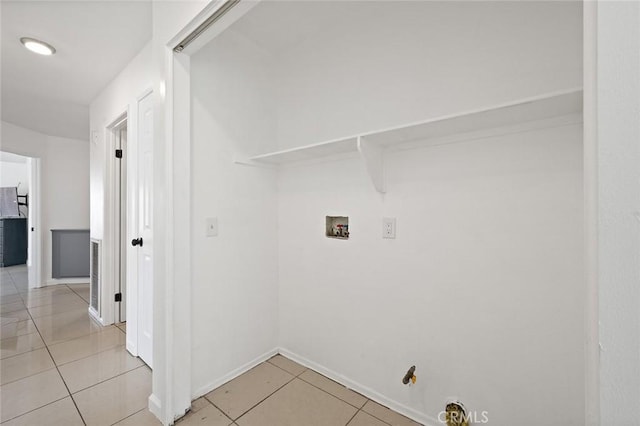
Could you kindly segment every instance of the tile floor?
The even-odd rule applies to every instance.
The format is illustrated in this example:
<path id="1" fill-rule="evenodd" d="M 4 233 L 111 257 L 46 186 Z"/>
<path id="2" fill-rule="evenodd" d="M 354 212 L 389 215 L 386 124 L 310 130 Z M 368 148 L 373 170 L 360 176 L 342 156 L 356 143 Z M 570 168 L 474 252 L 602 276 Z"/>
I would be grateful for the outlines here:
<path id="1" fill-rule="evenodd" d="M 138 359 L 128 354 L 125 349 L 125 324 L 102 327 L 90 319 L 88 314 L 89 284 L 58 285 L 29 291 L 27 285 L 27 269 L 23 266 L 0 268 L 0 422 L 4 425 L 36 426 L 41 425 L 111 425 L 146 410 L 148 397 L 151 391 L 151 371 Z"/>
<path id="2" fill-rule="evenodd" d="M 2 319 L 1 348 L 0 422 L 4 425 L 84 425 L 155 426 L 161 423 L 146 409 L 151 387 L 151 372 L 140 360 L 129 355 L 124 348 L 126 324 L 102 328 L 89 319 L 87 311 L 88 285 L 62 285 L 31 291 L 26 289 L 26 269 L 22 267 L 0 268 L 0 315 Z M 277 354 L 267 361 L 193 402 L 191 411 L 176 423 L 181 426 L 194 425 L 230 426 L 414 426 L 418 424 L 315 372 Z"/>

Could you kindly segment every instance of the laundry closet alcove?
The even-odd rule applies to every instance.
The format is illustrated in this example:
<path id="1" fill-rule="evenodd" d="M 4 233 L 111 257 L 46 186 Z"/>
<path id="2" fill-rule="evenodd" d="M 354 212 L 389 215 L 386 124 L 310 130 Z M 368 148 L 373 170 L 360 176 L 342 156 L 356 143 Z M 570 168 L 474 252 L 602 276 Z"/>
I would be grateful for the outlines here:
<path id="1" fill-rule="evenodd" d="M 263 2 L 256 4 L 190 58 L 191 81 L 192 389 L 196 397 L 238 368 L 276 350 L 422 423 L 435 424 L 449 397 L 458 397 L 470 411 L 487 411 L 491 424 L 550 424 L 584 425 L 584 313 L 582 99 L 582 4 L 578 2 Z M 348 216 L 348 238 L 326 238 L 326 216 Z M 396 218 L 396 238 L 382 238 L 382 218 Z M 400 381 L 411 365 L 416 365 L 417 383 L 409 388 Z M 208 236 L 205 225 L 210 218 L 217 218 L 217 236 Z"/>

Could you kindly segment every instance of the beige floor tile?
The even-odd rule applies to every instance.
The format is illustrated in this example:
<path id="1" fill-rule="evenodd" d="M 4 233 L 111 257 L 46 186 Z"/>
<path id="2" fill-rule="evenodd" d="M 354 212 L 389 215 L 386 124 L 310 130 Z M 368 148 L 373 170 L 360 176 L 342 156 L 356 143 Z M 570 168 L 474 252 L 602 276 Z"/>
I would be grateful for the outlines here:
<path id="1" fill-rule="evenodd" d="M 90 284 L 88 283 L 83 283 L 79 284 L 68 284 L 66 285 L 74 291 L 89 290 L 90 286 Z"/>
<path id="2" fill-rule="evenodd" d="M 126 322 L 122 323 L 116 324 L 117 327 L 125 333 L 126 333 Z"/>
<path id="3" fill-rule="evenodd" d="M 79 296 L 66 287 L 64 287 L 48 293 L 36 296 L 32 296 L 30 293 L 24 297 L 24 302 L 28 309 L 29 308 L 54 304 L 65 304 L 75 300 L 82 300 Z"/>
<path id="4" fill-rule="evenodd" d="M 45 345 L 43 341 L 38 333 L 31 333 L 29 334 L 8 338 L 0 340 L 0 359 L 4 359 L 8 357 L 17 355 L 44 347 Z"/>
<path id="5" fill-rule="evenodd" d="M 388 424 L 360 410 L 356 415 L 348 424 L 348 426 L 388 426 Z"/>
<path id="6" fill-rule="evenodd" d="M 145 408 L 113 425 L 115 426 L 160 426 L 163 424 L 146 408 Z"/>
<path id="7" fill-rule="evenodd" d="M 88 303 L 90 294 L 90 291 L 89 284 L 80 284 L 78 285 L 69 285 L 69 288 Z"/>
<path id="8" fill-rule="evenodd" d="M 53 369 L 10 383 L 0 386 L 0 395 L 2 411 L 0 417 L 0 421 L 8 420 L 55 401 L 63 398 L 68 395 L 66 388 L 56 369 Z"/>
<path id="9" fill-rule="evenodd" d="M 0 365 L 0 384 L 4 384 L 18 380 L 54 368 L 55 366 L 46 348 L 43 348 L 28 352 L 8 358 L 3 359 Z"/>
<path id="10" fill-rule="evenodd" d="M 64 341 L 69 340 L 86 335 L 103 331 L 105 328 L 90 318 L 86 310 L 82 309 L 44 317 L 34 318 L 34 321 L 42 337 L 47 344 L 52 345 Z"/>
<path id="11" fill-rule="evenodd" d="M 20 295 L 18 294 L 16 289 L 15 293 L 1 293 L 0 298 L 0 305 L 10 304 L 12 303 L 21 302 L 23 301 Z"/>
<path id="12" fill-rule="evenodd" d="M 3 286 L 1 287 L 0 288 L 0 302 L 3 298 L 12 296 L 19 295 L 19 292 L 17 288 L 13 286 Z M 4 302 L 0 303 L 0 304 L 5 303 L 5 302 Z M 6 302 L 7 303 L 12 303 L 10 302 Z"/>
<path id="13" fill-rule="evenodd" d="M 73 291 L 87 303 L 89 303 L 90 291 L 89 289 L 79 289 Z"/>
<path id="14" fill-rule="evenodd" d="M 357 412 L 356 408 L 299 379 L 295 379 L 259 405 L 237 420 L 236 423 L 241 426 L 344 426 Z"/>
<path id="15" fill-rule="evenodd" d="M 51 293 L 59 292 L 67 286 L 61 285 L 52 285 L 50 286 L 43 286 L 43 287 L 28 289 L 30 288 L 23 289 L 19 288 L 19 291 L 24 299 L 35 298 L 39 298 Z M 64 292 L 64 290 L 61 291 Z"/>
<path id="16" fill-rule="evenodd" d="M 212 405 L 205 397 L 201 397 L 197 399 L 193 401 L 192 401 L 190 409 L 191 412 L 196 412 L 210 405 Z"/>
<path id="17" fill-rule="evenodd" d="M 73 397 L 87 425 L 111 425 L 147 407 L 148 403 L 148 398 L 151 392 L 151 370 L 144 366 L 74 394 Z"/>
<path id="18" fill-rule="evenodd" d="M 98 333 L 94 333 L 86 335 L 61 343 L 49 346 L 49 349 L 54 360 L 57 365 L 61 365 L 87 357 L 111 348 L 125 344 L 125 336 L 121 331 L 114 327 L 109 327 Z"/>
<path id="19" fill-rule="evenodd" d="M 26 265 L 24 266 L 20 266 L 13 269 L 9 271 L 10 274 L 15 286 L 25 285 L 29 284 L 28 283 L 28 271 Z"/>
<path id="20" fill-rule="evenodd" d="M 119 346 L 73 362 L 63 365 L 59 367 L 60 372 L 71 393 L 81 390 L 141 366 L 143 363 L 140 359 L 132 356 L 127 352 L 124 346 Z"/>
<path id="21" fill-rule="evenodd" d="M 254 368 L 206 395 L 206 398 L 212 402 L 230 417 L 236 419 L 293 378 L 293 376 L 279 368 L 267 363 L 262 363 Z"/>
<path id="22" fill-rule="evenodd" d="M 393 426 L 419 426 L 419 423 L 416 422 L 391 410 L 390 409 L 370 400 L 363 406 L 362 410 L 387 423 Z"/>
<path id="23" fill-rule="evenodd" d="M 360 409 L 366 402 L 367 398 L 347 388 L 340 384 L 325 377 L 312 370 L 308 370 L 299 376 L 299 378 L 319 388 L 352 405 Z"/>
<path id="24" fill-rule="evenodd" d="M 296 376 L 297 376 L 306 370 L 306 367 L 303 366 L 279 354 L 278 354 L 268 360 L 272 364 Z"/>
<path id="25" fill-rule="evenodd" d="M 83 310 L 85 313 L 88 312 L 88 304 L 80 298 L 76 296 L 74 299 L 70 299 L 69 301 L 28 308 L 29 313 L 31 314 L 32 318 L 36 318 L 79 310 Z"/>
<path id="26" fill-rule="evenodd" d="M 0 315 L 0 324 L 5 325 L 12 322 L 21 321 L 27 320 L 31 318 L 27 310 L 26 309 L 17 311 Z"/>
<path id="27" fill-rule="evenodd" d="M 36 426 L 40 425 L 65 426 L 83 426 L 82 420 L 71 398 L 65 398 L 23 415 L 3 424 L 3 426 Z"/>
<path id="28" fill-rule="evenodd" d="M 176 423 L 176 425 L 185 426 L 203 425 L 212 426 L 227 426 L 233 423 L 232 421 L 214 406 L 209 403 L 206 406 L 202 407 L 197 411 L 193 411 L 188 413 Z"/>
<path id="29" fill-rule="evenodd" d="M 29 320 L 7 322 L 0 327 L 0 339 L 12 337 L 19 336 L 32 333 L 37 332 L 34 324 L 32 320 L 28 319 Z"/>
<path id="30" fill-rule="evenodd" d="M 25 304 L 21 301 L 17 301 L 12 303 L 8 303 L 0 305 L 0 314 L 4 316 L 12 312 L 24 310 L 25 308 Z"/>

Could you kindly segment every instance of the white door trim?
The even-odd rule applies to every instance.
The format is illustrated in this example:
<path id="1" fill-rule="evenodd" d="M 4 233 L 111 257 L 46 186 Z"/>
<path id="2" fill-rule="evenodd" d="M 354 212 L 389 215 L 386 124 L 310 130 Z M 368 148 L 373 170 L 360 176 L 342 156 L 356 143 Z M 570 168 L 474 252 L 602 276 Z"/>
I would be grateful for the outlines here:
<path id="1" fill-rule="evenodd" d="M 155 205 L 158 209 L 154 226 L 154 234 L 162 253 L 156 252 L 154 270 L 156 291 L 154 303 L 154 325 L 156 332 L 154 339 L 153 393 L 149 398 L 149 409 L 166 425 L 170 425 L 189 410 L 193 395 L 191 387 L 191 327 L 191 220 L 191 121 L 190 56 L 211 39 L 213 33 L 203 34 L 201 40 L 178 54 L 172 50 L 186 35 L 191 33 L 224 4 L 227 0 L 213 0 L 171 40 L 164 47 L 165 82 L 159 82 L 159 100 L 162 108 L 159 112 L 164 116 L 163 141 L 159 137 L 159 144 L 163 149 L 155 164 L 164 166 L 163 183 L 157 182 L 154 188 L 157 199 Z M 215 24 L 216 31 L 240 18 L 250 7 L 243 6 Z M 246 2 L 252 7 L 257 2 Z M 159 213 L 164 208 L 164 214 Z"/>
<path id="2" fill-rule="evenodd" d="M 128 121 L 129 112 L 127 107 L 104 127 L 105 142 L 104 147 L 105 162 L 104 177 L 104 231 L 102 245 L 103 251 L 100 282 L 102 287 L 100 291 L 100 317 L 96 319 L 104 326 L 114 324 L 116 303 L 113 298 L 116 292 L 115 282 L 119 272 L 119 265 L 117 241 L 117 222 L 116 217 L 120 214 L 116 200 L 116 162 L 115 153 L 117 137 L 116 132 L 124 121 Z M 127 222 L 131 219 L 127 216 Z"/>
<path id="3" fill-rule="evenodd" d="M 584 222 L 585 288 L 585 371 L 585 424 L 591 426 L 600 425 L 600 366 L 599 323 L 598 240 L 598 183 L 597 96 L 597 28 L 598 2 L 583 2 L 583 83 L 584 87 L 583 124 L 583 168 L 584 190 Z"/>
<path id="4" fill-rule="evenodd" d="M 29 289 L 41 287 L 45 285 L 42 280 L 42 241 L 41 218 L 41 199 L 40 195 L 41 183 L 41 159 L 28 156 L 27 164 L 29 175 L 29 205 L 28 209 L 29 213 L 27 222 L 28 228 L 28 285 Z"/>

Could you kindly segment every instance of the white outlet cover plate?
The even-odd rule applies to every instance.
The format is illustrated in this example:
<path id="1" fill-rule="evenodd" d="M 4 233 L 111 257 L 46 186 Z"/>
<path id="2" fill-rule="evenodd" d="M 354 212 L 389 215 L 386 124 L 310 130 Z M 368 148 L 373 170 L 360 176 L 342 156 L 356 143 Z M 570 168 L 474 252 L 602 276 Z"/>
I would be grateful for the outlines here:
<path id="1" fill-rule="evenodd" d="M 396 239 L 396 218 L 383 217 L 382 226 L 382 237 L 386 239 Z"/>

